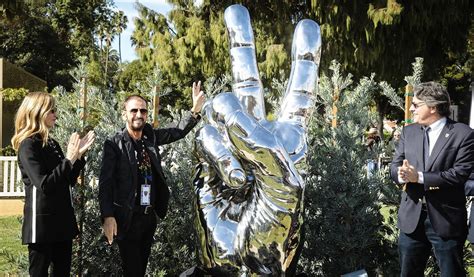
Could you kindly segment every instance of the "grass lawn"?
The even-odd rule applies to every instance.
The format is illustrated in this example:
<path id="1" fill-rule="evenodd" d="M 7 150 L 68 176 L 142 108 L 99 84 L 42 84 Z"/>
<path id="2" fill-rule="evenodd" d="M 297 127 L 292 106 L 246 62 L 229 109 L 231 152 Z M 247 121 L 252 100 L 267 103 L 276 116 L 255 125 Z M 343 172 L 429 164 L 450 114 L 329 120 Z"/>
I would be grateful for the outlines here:
<path id="1" fill-rule="evenodd" d="M 21 244 L 20 229 L 21 231 L 21 224 L 17 216 L 1 216 L 0 219 L 0 275 L 3 276 L 7 274 L 20 274 L 19 264 L 23 264 L 27 263 L 27 247 Z"/>

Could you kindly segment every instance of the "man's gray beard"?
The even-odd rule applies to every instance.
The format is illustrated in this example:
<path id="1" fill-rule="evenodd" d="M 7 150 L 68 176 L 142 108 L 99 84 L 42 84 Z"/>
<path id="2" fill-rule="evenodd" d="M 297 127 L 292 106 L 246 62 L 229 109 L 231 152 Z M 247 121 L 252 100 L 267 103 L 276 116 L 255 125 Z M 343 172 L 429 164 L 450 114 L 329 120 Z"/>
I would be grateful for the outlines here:
<path id="1" fill-rule="evenodd" d="M 133 122 L 131 122 L 133 123 L 129 125 L 131 125 L 130 128 L 132 131 L 142 131 L 144 129 L 145 123 L 143 120 L 142 123 L 141 127 L 134 127 Z"/>
<path id="2" fill-rule="evenodd" d="M 142 131 L 144 128 L 144 124 L 140 127 L 134 127 L 132 124 L 131 129 L 133 131 Z"/>

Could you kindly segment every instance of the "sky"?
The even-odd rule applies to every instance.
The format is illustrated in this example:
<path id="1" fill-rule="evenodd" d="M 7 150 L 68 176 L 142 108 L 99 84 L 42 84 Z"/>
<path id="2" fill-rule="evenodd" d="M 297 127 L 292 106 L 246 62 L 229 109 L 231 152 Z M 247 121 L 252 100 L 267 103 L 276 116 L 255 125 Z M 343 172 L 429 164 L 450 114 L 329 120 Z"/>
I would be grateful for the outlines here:
<path id="1" fill-rule="evenodd" d="M 114 2 L 118 10 L 122 10 L 128 19 L 127 28 L 121 35 L 122 61 L 131 61 L 138 58 L 137 57 L 134 50 L 131 44 L 130 38 L 135 27 L 134 28 L 133 18 L 138 16 L 138 13 L 134 6 L 135 0 L 115 0 Z M 163 14 L 167 17 L 167 14 L 171 9 L 173 7 L 164 0 L 139 0 L 138 2 L 151 9 L 155 11 Z M 111 46 L 118 51 L 119 45 L 118 40 L 116 36 Z"/>

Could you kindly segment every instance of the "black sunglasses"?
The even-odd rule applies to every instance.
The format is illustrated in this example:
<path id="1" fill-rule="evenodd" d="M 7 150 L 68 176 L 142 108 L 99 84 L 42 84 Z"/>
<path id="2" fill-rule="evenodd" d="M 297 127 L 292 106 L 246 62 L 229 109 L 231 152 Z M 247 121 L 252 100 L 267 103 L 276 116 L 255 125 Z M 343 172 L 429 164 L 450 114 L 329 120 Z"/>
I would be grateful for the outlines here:
<path id="1" fill-rule="evenodd" d="M 412 102 L 411 105 L 416 109 L 421 106 L 426 105 L 426 103 L 424 102 L 417 102 L 419 103 Z"/>
<path id="2" fill-rule="evenodd" d="M 128 111 L 134 114 L 138 113 L 139 110 L 140 112 L 140 113 L 144 114 L 148 113 L 148 110 L 146 109 L 139 109 L 133 108 L 135 109 L 131 109 Z"/>

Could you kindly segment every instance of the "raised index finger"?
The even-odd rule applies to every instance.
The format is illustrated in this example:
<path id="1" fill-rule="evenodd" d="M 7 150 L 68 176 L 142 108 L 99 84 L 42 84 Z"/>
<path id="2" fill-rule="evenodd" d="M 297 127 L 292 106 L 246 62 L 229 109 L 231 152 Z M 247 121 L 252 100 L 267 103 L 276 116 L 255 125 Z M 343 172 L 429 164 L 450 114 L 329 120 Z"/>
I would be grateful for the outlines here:
<path id="1" fill-rule="evenodd" d="M 281 110 L 279 114 L 279 121 L 292 121 L 298 123 L 305 128 L 312 106 L 312 96 L 317 87 L 317 81 L 321 52 L 321 35 L 319 26 L 316 22 L 306 19 L 299 22 L 295 29 L 292 46 L 292 67 L 287 89 L 281 106 Z"/>
<path id="2" fill-rule="evenodd" d="M 201 81 L 196 82 L 198 83 L 194 82 L 193 83 L 192 89 L 193 93 L 193 96 L 195 96 L 199 94 L 201 86 Z"/>
<path id="3" fill-rule="evenodd" d="M 265 118 L 265 112 L 263 94 L 263 90 L 257 66 L 255 50 L 255 46 L 252 27 L 250 21 L 250 17 L 247 9 L 240 5 L 232 5 L 225 10 L 225 20 L 230 42 L 230 50 L 232 69 L 234 82 L 233 89 L 233 93 L 237 96 L 243 107 L 249 114 L 255 117 L 259 121 Z"/>

